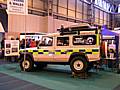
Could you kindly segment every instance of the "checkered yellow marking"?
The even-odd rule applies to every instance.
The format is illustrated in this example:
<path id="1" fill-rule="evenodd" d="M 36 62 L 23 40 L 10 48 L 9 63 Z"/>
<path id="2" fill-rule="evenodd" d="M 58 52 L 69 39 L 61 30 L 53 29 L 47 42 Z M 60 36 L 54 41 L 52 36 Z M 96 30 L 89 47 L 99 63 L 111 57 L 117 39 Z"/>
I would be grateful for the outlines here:
<path id="1" fill-rule="evenodd" d="M 92 52 L 92 49 L 86 49 L 85 52 Z"/>
<path id="2" fill-rule="evenodd" d="M 44 50 L 38 50 L 38 52 L 44 52 Z"/>
<path id="3" fill-rule="evenodd" d="M 99 54 L 99 52 L 92 52 L 92 54 Z"/>
<path id="4" fill-rule="evenodd" d="M 66 50 L 61 50 L 61 52 L 66 52 Z"/>
<path id="5" fill-rule="evenodd" d="M 55 52 L 55 55 L 61 55 L 61 52 Z"/>
<path id="6" fill-rule="evenodd" d="M 99 34 L 96 35 L 97 39 L 97 44 L 98 46 L 100 42 L 99 38 L 100 38 Z"/>
<path id="7" fill-rule="evenodd" d="M 33 52 L 33 55 L 38 55 L 38 52 Z"/>
<path id="8" fill-rule="evenodd" d="M 25 50 L 20 50 L 20 52 L 23 52 Z"/>
<path id="9" fill-rule="evenodd" d="M 79 52 L 79 49 L 73 49 L 73 52 Z"/>
<path id="10" fill-rule="evenodd" d="M 28 50 L 28 52 L 33 52 L 33 50 Z"/>
<path id="11" fill-rule="evenodd" d="M 67 52 L 67 55 L 70 55 L 74 52 Z"/>
<path id="12" fill-rule="evenodd" d="M 44 55 L 48 55 L 50 53 L 48 52 L 43 52 Z"/>
<path id="13" fill-rule="evenodd" d="M 64 50 L 66 49 L 60 50 L 42 50 L 38 49 L 40 50 L 26 50 L 26 52 L 29 52 L 34 55 L 40 54 L 41 55 L 47 55 L 51 54 L 60 55 L 64 55 L 62 54 L 66 55 L 64 54 L 69 55 L 70 55 L 75 52 L 81 52 L 87 54 L 99 54 L 99 49 L 74 49 Z M 25 50 L 20 50 L 20 52 L 25 52 Z"/>

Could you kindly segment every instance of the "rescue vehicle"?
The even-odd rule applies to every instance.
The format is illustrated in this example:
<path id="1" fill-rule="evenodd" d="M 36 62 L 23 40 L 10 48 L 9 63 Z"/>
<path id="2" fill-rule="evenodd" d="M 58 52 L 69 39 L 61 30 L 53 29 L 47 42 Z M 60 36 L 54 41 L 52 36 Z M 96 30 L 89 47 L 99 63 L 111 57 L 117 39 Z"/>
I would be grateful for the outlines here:
<path id="1" fill-rule="evenodd" d="M 70 65 L 71 71 L 76 73 L 87 72 L 94 64 L 100 60 L 100 33 L 99 35 L 100 30 L 97 28 L 89 26 L 72 26 L 70 27 L 58 29 L 59 33 L 54 33 L 43 35 L 36 48 L 30 48 L 20 49 L 20 65 L 21 69 L 27 71 L 31 71 L 34 67 L 35 65 L 40 68 L 43 68 L 47 66 L 47 64 L 55 64 Z M 25 56 L 25 60 L 24 58 Z"/>

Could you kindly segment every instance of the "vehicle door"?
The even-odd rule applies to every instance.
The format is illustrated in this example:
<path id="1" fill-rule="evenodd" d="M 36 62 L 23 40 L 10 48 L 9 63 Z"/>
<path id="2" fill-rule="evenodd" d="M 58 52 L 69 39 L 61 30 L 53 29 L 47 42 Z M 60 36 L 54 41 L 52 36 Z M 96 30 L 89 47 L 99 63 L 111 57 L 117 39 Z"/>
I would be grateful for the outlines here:
<path id="1" fill-rule="evenodd" d="M 55 38 L 55 49 L 54 58 L 54 62 L 67 62 L 69 57 L 68 51 L 70 46 L 70 37 L 68 36 L 59 36 Z"/>
<path id="2" fill-rule="evenodd" d="M 54 52 L 53 54 L 54 50 L 53 52 L 54 46 L 54 41 L 52 36 L 43 36 L 41 40 L 39 42 L 37 48 L 38 48 L 36 52 L 38 53 L 34 54 L 34 57 L 36 61 L 51 62 L 49 61 L 53 60 L 53 56 Z"/>
<path id="3" fill-rule="evenodd" d="M 78 52 L 83 53 L 86 55 L 87 55 L 87 56 L 89 60 L 90 61 L 94 61 L 99 60 L 100 56 L 99 50 L 100 50 L 98 45 L 97 44 L 97 40 L 96 35 L 75 35 L 74 37 L 73 35 L 72 41 L 73 39 L 72 49 L 73 47 L 74 51 Z"/>

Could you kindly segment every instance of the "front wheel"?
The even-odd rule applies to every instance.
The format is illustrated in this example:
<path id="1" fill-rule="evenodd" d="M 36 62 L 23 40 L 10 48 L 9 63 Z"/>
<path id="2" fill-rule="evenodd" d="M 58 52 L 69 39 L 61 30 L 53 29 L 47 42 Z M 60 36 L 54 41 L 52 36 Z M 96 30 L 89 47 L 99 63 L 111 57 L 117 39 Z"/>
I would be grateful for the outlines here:
<path id="1" fill-rule="evenodd" d="M 26 57 L 24 61 L 24 58 L 22 58 L 20 62 L 20 66 L 21 70 L 28 71 L 28 72 L 32 70 L 34 66 L 34 64 L 30 57 Z"/>
<path id="2" fill-rule="evenodd" d="M 74 72 L 78 74 L 82 72 L 86 72 L 88 70 L 86 70 L 88 65 L 87 64 L 87 60 L 83 57 L 79 57 L 81 56 L 77 57 L 76 57 L 72 59 L 70 63 L 70 67 L 73 73 Z"/>

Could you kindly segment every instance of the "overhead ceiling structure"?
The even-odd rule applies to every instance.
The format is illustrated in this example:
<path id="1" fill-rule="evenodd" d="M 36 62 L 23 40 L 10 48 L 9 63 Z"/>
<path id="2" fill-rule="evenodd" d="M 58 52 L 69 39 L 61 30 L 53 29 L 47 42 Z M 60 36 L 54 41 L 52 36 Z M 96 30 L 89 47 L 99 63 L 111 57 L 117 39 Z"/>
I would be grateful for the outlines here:
<path id="1" fill-rule="evenodd" d="M 112 0 L 116 3 L 120 3 L 120 0 Z"/>
<path id="2" fill-rule="evenodd" d="M 120 5 L 120 0 L 107 0 L 113 3 L 118 5 L 119 3 Z"/>

